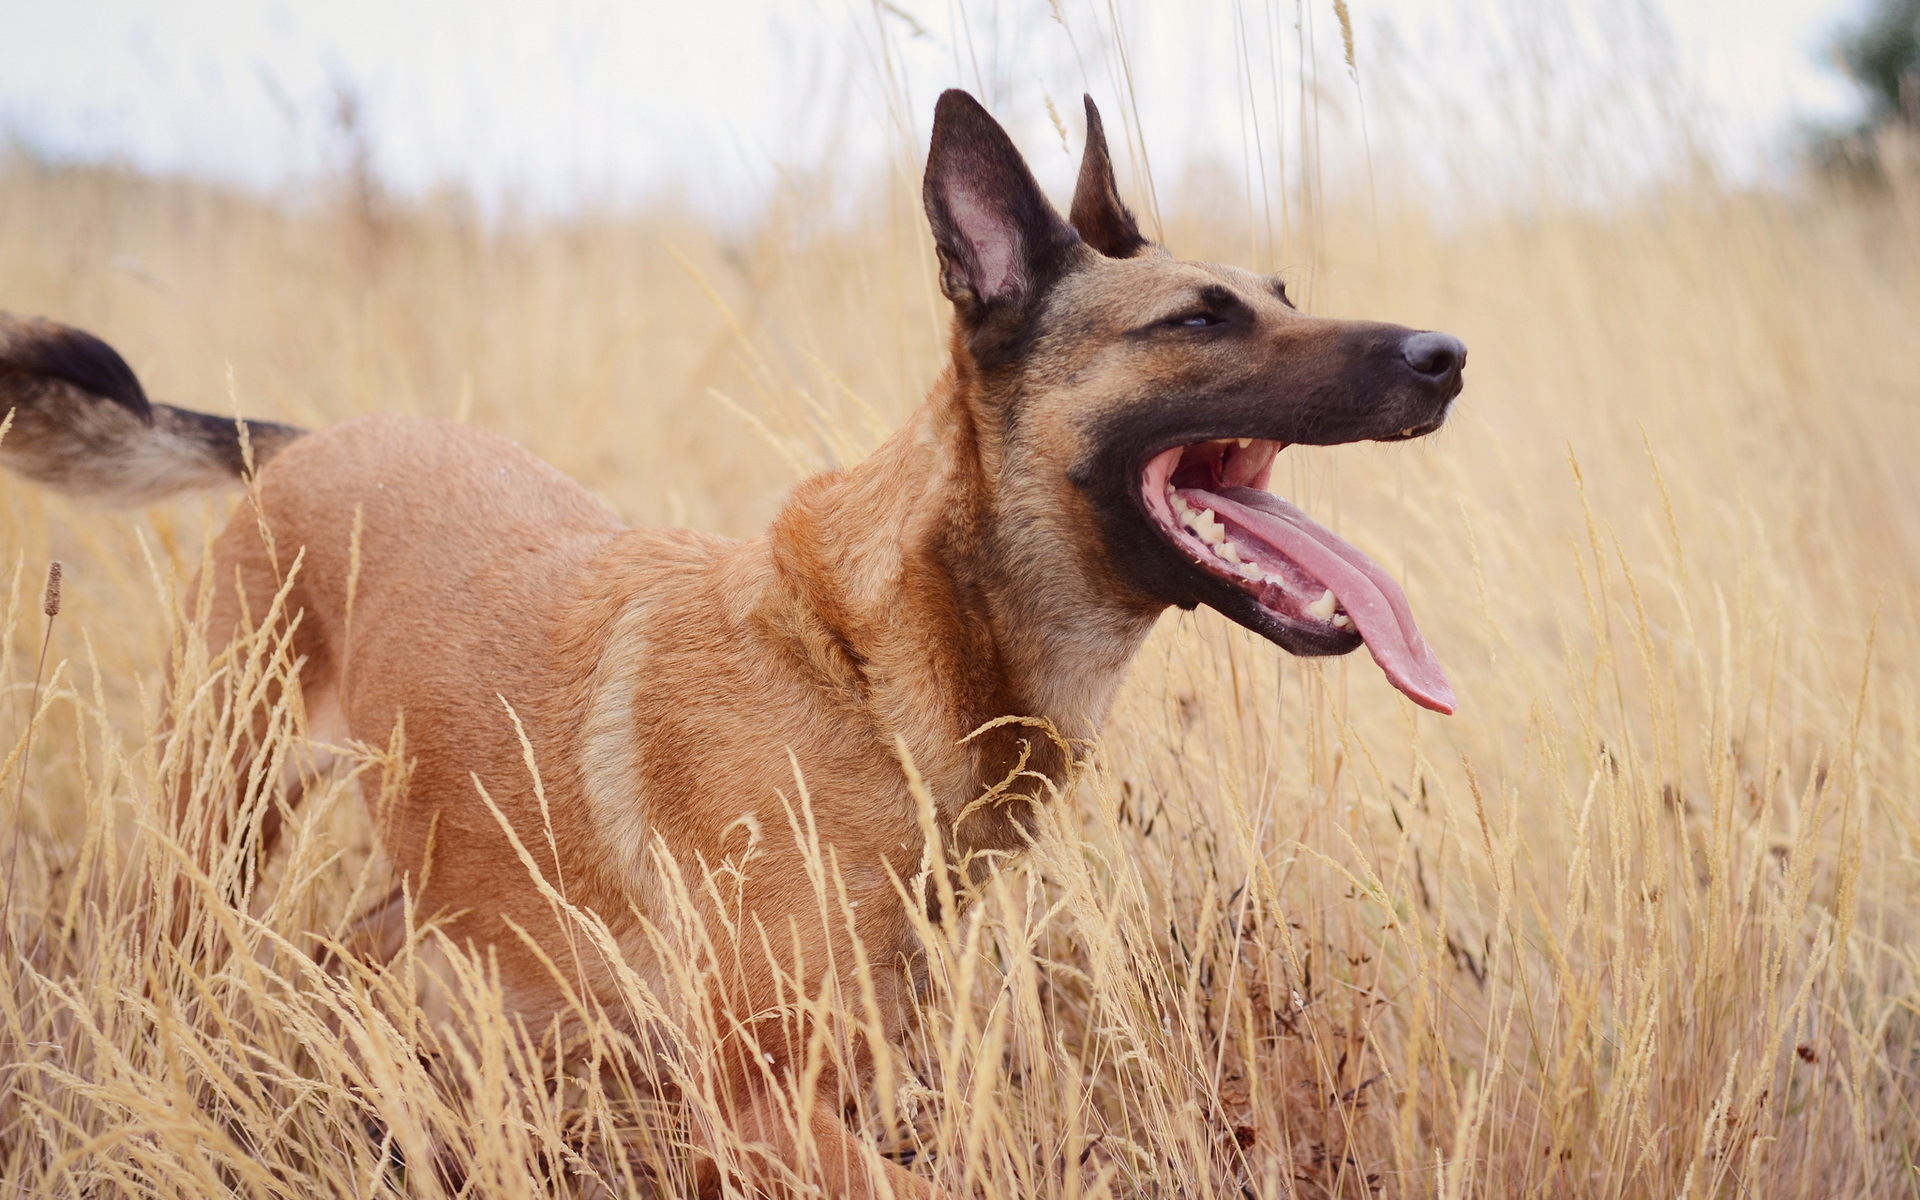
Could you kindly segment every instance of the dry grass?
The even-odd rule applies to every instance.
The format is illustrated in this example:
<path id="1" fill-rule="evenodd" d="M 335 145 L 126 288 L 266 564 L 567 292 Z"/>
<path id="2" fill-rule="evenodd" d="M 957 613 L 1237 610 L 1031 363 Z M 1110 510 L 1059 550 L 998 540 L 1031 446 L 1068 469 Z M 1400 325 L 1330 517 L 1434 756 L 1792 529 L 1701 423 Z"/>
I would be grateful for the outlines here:
<path id="1" fill-rule="evenodd" d="M 1454 330 L 1474 348 L 1467 394 L 1450 429 L 1429 443 L 1288 452 L 1274 483 L 1397 569 L 1464 699 L 1458 718 L 1416 715 L 1364 660 L 1293 660 L 1209 613 L 1168 617 L 1140 661 L 1098 759 L 1033 853 L 931 940 L 935 987 L 910 1045 L 891 1052 L 859 1109 L 875 1143 L 970 1196 L 1888 1196 L 1920 1193 L 1920 692 L 1920 383 L 1920 221 L 1913 191 L 1771 197 L 1700 189 L 1602 217 L 1554 210 L 1443 233 L 1420 219 L 1332 206 L 1320 231 L 1314 307 Z M 503 1013 L 482 961 L 406 954 L 390 970 L 326 974 L 313 956 L 383 882 L 350 776 L 324 777 L 282 857 L 231 906 L 206 879 L 199 953 L 150 939 L 183 866 L 159 831 L 154 798 L 183 771 L 203 795 L 271 796 L 186 752 L 231 736 L 213 673 L 262 687 L 288 665 L 267 645 L 213 660 L 182 631 L 197 602 L 187 581 L 225 498 L 124 515 L 83 510 L 4 478 L 6 749 L 25 739 L 44 563 L 63 557 L 69 573 L 31 759 L 7 757 L 0 783 L 26 797 L 0 1012 L 0 1173 L 9 1196 L 676 1195 L 686 1181 L 685 1124 L 710 1114 L 697 1058 L 675 1059 L 685 1106 L 578 1065 L 619 1045 L 604 1023 L 565 1055 Z M 377 221 L 112 173 L 13 166 L 0 180 L 0 301 L 96 330 L 123 350 L 159 399 L 314 424 L 390 407 L 461 418 L 509 433 L 599 491 L 631 518 L 752 534 L 798 474 L 857 455 L 916 402 L 936 367 L 942 315 L 912 198 L 891 195 L 856 232 L 800 231 L 780 218 L 732 236 L 670 211 L 488 231 L 454 205 L 398 206 Z M 1169 241 L 1184 254 L 1246 261 L 1244 230 L 1169 203 Z M 864 1037 L 859 999 L 826 997 L 842 1038 Z M 282 710 L 275 747 L 299 761 L 299 713 Z M 686 950 L 674 986 L 698 993 L 700 954 Z"/>

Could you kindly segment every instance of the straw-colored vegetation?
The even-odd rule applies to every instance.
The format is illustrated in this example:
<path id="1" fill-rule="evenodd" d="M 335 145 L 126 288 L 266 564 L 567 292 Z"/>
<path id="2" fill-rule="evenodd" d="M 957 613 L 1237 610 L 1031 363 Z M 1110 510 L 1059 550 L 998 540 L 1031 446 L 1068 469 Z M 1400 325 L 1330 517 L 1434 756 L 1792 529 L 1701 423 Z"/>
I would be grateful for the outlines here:
<path id="1" fill-rule="evenodd" d="M 1315 310 L 1452 330 L 1473 348 L 1466 393 L 1449 428 L 1423 444 L 1288 450 L 1274 483 L 1397 571 L 1463 698 L 1456 718 L 1417 714 L 1364 659 L 1296 661 L 1208 612 L 1167 616 L 1138 663 L 1090 774 L 1058 806 L 1037 848 L 928 939 L 934 985 L 909 1044 L 889 1050 L 857 1113 L 875 1145 L 967 1196 L 1893 1196 L 1920 1192 L 1920 750 L 1920 200 L 1911 189 L 1738 195 L 1703 185 L 1602 216 L 1550 208 L 1446 229 L 1360 201 L 1253 266 L 1294 265 Z M 259 879 L 188 879 L 201 916 L 187 954 L 159 935 L 184 867 L 165 835 L 158 800 L 185 771 L 205 798 L 247 792 L 257 818 L 272 790 L 205 766 L 230 728 L 214 673 L 260 688 L 289 666 L 269 645 L 211 658 L 189 633 L 203 540 L 233 499 L 191 499 L 129 515 L 86 509 L 2 479 L 4 845 L 19 844 L 0 984 L 0 1195 L 579 1196 L 681 1194 L 689 1126 L 711 1115 L 698 1053 L 670 1044 L 663 1068 L 688 1095 L 668 1104 L 638 1083 L 604 1022 L 562 1048 L 503 1013 L 481 958 L 420 944 L 385 970 L 321 965 L 325 944 L 386 881 L 356 794 L 381 757 L 317 780 L 294 834 Z M 915 403 L 937 367 L 944 320 L 914 199 L 901 187 L 851 230 L 772 218 L 741 233 L 669 211 L 490 228 L 453 205 L 288 207 L 193 184 L 15 163 L 0 178 L 0 304 L 94 329 L 123 351 L 158 399 L 315 425 L 376 408 L 434 414 L 503 430 L 597 490 L 631 519 L 753 534 L 797 475 L 857 456 Z M 1245 229 L 1178 200 L 1163 196 L 1168 240 L 1181 254 L 1249 262 Z M 30 753 L 22 753 L 42 636 L 41 573 L 54 557 L 68 566 Z M 300 761 L 300 713 L 281 709 L 275 752 Z M 860 997 L 840 996 L 837 1039 L 865 1037 Z M 688 949 L 672 985 L 699 991 L 701 957 Z"/>

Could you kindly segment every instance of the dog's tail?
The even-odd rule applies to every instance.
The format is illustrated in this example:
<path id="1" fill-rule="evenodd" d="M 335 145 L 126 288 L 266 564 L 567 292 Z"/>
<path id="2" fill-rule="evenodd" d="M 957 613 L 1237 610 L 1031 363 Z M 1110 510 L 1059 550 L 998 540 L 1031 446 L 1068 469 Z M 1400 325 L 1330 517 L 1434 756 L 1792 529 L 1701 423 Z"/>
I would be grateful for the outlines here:
<path id="1" fill-rule="evenodd" d="M 292 426 L 223 418 L 150 402 L 131 368 L 110 346 L 88 333 L 41 319 L 0 315 L 0 466 L 67 493 L 127 506 L 149 502 L 184 490 L 236 482 L 305 431 Z"/>

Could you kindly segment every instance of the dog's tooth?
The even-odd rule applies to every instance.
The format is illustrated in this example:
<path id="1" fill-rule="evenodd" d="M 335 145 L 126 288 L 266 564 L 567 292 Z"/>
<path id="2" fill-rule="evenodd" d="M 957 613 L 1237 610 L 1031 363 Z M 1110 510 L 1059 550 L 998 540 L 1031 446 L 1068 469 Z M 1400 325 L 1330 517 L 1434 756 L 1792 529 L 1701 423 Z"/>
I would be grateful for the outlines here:
<path id="1" fill-rule="evenodd" d="M 1307 606 L 1309 612 L 1322 621 L 1330 620 L 1334 615 L 1337 602 L 1333 593 L 1330 589 L 1323 592 L 1321 597 Z"/>
<path id="2" fill-rule="evenodd" d="M 1257 563 L 1247 562 L 1241 565 L 1241 574 L 1251 582 L 1261 582 L 1264 573 Z"/>
<path id="3" fill-rule="evenodd" d="M 1248 448 L 1251 444 L 1253 439 L 1249 437 L 1243 437 L 1236 440 L 1239 447 L 1243 449 Z"/>
<path id="4" fill-rule="evenodd" d="M 1333 617 L 1331 622 L 1335 627 L 1342 628 L 1346 627 L 1351 623 L 1349 617 L 1343 613 L 1336 613 Z"/>
<path id="5" fill-rule="evenodd" d="M 1233 564 L 1240 565 L 1242 560 L 1237 548 L 1231 540 L 1224 540 L 1216 545 L 1215 551 L 1220 557 Z"/>

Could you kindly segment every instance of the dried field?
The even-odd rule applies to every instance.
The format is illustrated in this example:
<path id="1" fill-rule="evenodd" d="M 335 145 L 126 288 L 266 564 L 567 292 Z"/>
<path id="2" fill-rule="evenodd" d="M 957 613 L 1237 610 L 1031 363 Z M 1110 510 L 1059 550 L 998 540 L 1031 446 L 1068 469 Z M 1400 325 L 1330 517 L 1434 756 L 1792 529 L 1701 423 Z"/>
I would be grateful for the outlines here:
<path id="1" fill-rule="evenodd" d="M 1313 310 L 1452 330 L 1473 348 L 1466 393 L 1449 428 L 1423 443 L 1287 451 L 1273 483 L 1396 571 L 1463 698 L 1456 718 L 1414 712 L 1365 660 L 1296 661 L 1209 612 L 1168 615 L 1138 663 L 1098 757 L 1034 852 L 931 938 L 935 986 L 911 1044 L 890 1051 L 858 1110 L 875 1144 L 969 1197 L 1825 1196 L 1920 1195 L 1920 481 L 1920 188 L 1743 195 L 1700 185 L 1600 215 L 1551 208 L 1443 229 L 1416 215 L 1331 204 L 1313 239 L 1251 261 L 1245 229 L 1169 200 L 1166 238 L 1178 253 L 1296 270 Z M 160 831 L 155 798 L 184 764 L 163 723 L 216 743 L 229 732 L 203 685 L 215 669 L 261 682 L 288 668 L 269 648 L 214 662 L 181 632 L 204 539 L 232 498 L 198 498 L 131 514 L 86 509 L 0 478 L 2 830 L 21 829 L 0 996 L 0 1196 L 577 1196 L 681 1194 L 686 1124 L 709 1111 L 697 1060 L 678 1067 L 692 1103 L 665 1107 L 620 1074 L 576 1069 L 618 1040 L 602 1027 L 555 1069 L 544 1034 L 503 1016 L 483 963 L 448 951 L 330 977 L 313 955 L 383 883 L 351 777 L 321 779 L 294 838 L 237 909 L 202 880 L 211 953 L 184 959 L 143 933 L 182 868 Z M 591 486 L 636 523 L 685 523 L 749 537 L 801 474 L 857 457 L 915 404 L 936 369 L 944 319 L 914 198 L 896 187 L 849 229 L 802 223 L 787 206 L 743 232 L 668 211 L 487 227 L 456 203 L 285 206 L 197 184 L 15 162 L 0 175 L 0 307 L 69 320 L 114 342 L 160 400 L 315 425 L 378 408 L 442 415 L 506 432 Z M 43 633 L 39 582 L 50 558 L 67 564 L 30 754 L 21 754 Z M 843 1040 L 865 1036 L 858 997 L 832 998 Z M 299 755 L 299 713 L 283 710 L 277 745 Z"/>

